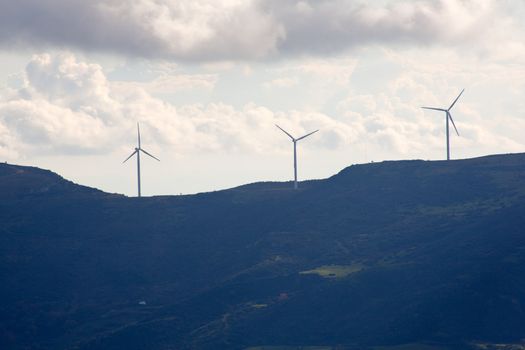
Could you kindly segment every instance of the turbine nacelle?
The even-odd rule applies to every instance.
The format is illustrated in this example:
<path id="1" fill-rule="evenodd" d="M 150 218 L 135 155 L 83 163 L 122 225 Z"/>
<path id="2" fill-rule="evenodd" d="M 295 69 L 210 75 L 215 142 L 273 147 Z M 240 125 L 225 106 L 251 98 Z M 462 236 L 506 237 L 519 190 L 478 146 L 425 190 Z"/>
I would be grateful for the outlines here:
<path id="1" fill-rule="evenodd" d="M 302 136 L 298 138 L 295 138 L 289 133 L 279 126 L 280 125 L 275 124 L 275 126 L 285 133 L 285 134 L 291 138 L 294 143 L 303 139 L 319 131 L 319 129 Z"/>

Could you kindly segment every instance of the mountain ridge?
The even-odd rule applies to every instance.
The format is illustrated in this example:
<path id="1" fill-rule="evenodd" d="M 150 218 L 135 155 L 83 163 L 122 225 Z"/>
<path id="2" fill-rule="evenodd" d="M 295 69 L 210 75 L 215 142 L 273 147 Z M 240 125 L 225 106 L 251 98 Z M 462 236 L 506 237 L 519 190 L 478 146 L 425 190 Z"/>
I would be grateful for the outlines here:
<path id="1" fill-rule="evenodd" d="M 458 162 L 465 163 L 474 163 L 486 160 L 519 157 L 525 153 L 508 153 L 504 154 L 498 154 L 481 156 L 470 158 L 448 160 L 425 160 L 421 159 L 401 160 L 387 160 L 378 162 L 362 163 L 353 164 L 344 168 L 337 173 L 326 178 L 305 180 L 298 182 L 304 185 L 320 181 L 329 180 L 361 167 L 368 167 L 373 168 L 393 165 L 396 164 L 407 164 L 414 163 L 439 165 L 448 164 L 452 165 Z M 115 195 L 121 195 L 132 199 L 135 196 L 127 196 L 123 194 L 108 192 L 97 188 L 76 183 L 63 177 L 54 171 L 33 166 L 15 164 L 5 162 L 0 164 L 0 178 L 11 175 L 28 173 L 32 175 L 39 175 L 43 178 L 61 180 L 70 185 L 75 185 L 85 189 L 95 190 L 101 193 Z M 294 183 L 291 181 L 259 181 L 238 185 L 230 188 L 214 190 L 181 195 L 184 196 L 203 195 L 211 193 L 226 191 L 263 187 L 269 185 L 281 187 L 288 189 L 286 186 Z M 163 197 L 182 196 L 177 194 L 161 194 L 159 195 L 145 196 L 146 198 Z"/>
<path id="2" fill-rule="evenodd" d="M 393 161 L 352 166 L 327 179 L 301 183 L 299 192 L 292 189 L 290 183 L 257 183 L 198 195 L 132 198 L 74 185 L 56 175 L 29 169 L 9 178 L 19 168 L 0 166 L 0 296 L 4 302 L 0 309 L 0 344 L 3 348 L 68 349 L 241 349 L 258 346 L 327 346 L 351 349 L 370 349 L 418 342 L 443 349 L 476 349 L 476 343 L 519 343 L 525 336 L 525 272 L 525 154 L 512 154 L 453 161 Z"/>

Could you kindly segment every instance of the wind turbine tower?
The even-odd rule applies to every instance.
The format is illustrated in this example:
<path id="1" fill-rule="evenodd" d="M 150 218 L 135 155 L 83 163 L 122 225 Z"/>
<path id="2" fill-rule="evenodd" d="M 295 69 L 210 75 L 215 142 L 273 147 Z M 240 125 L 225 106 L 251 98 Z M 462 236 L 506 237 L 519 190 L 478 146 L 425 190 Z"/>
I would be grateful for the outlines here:
<path id="1" fill-rule="evenodd" d="M 454 106 L 465 90 L 463 89 L 448 109 L 429 107 L 421 107 L 421 108 L 429 110 L 433 110 L 438 111 L 445 112 L 446 116 L 446 140 L 447 156 L 447 160 L 450 160 L 450 140 L 449 123 L 449 119 L 452 124 L 458 136 L 459 136 L 459 133 L 457 129 L 451 114 L 450 111 Z"/>
<path id="2" fill-rule="evenodd" d="M 123 162 L 124 163 L 128 160 L 133 156 L 136 155 L 137 157 L 137 170 L 138 192 L 138 197 L 141 197 L 141 181 L 140 160 L 140 152 L 142 152 L 147 155 L 158 161 L 160 161 L 160 160 L 145 150 L 141 148 L 141 144 L 140 131 L 139 123 L 137 123 L 137 124 L 138 145 L 135 149 L 131 155 L 126 158 Z"/>
<path id="3" fill-rule="evenodd" d="M 316 130 L 307 134 L 296 139 L 289 133 L 280 127 L 279 125 L 275 124 L 277 128 L 278 128 L 291 138 L 293 142 L 294 152 L 294 189 L 296 190 L 298 189 L 297 174 L 297 142 L 319 131 L 320 130 Z"/>

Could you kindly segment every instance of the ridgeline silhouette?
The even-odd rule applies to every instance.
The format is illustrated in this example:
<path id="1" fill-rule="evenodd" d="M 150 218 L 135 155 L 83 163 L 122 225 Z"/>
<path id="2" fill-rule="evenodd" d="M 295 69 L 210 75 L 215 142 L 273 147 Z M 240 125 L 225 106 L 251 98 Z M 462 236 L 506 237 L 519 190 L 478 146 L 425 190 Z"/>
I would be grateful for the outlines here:
<path id="1" fill-rule="evenodd" d="M 186 196 L 166 196 L 131 198 L 76 185 L 49 171 L 0 163 L 0 349 L 242 349 L 259 346 L 289 346 L 291 350 L 301 346 L 338 346 L 342 349 L 366 349 L 403 344 L 427 344 L 427 349 L 476 349 L 476 344 L 517 343 L 525 337 L 525 153 L 450 161 L 399 161 L 350 166 L 329 179 L 303 182 L 296 191 L 287 183 L 257 183 L 222 191 Z"/>

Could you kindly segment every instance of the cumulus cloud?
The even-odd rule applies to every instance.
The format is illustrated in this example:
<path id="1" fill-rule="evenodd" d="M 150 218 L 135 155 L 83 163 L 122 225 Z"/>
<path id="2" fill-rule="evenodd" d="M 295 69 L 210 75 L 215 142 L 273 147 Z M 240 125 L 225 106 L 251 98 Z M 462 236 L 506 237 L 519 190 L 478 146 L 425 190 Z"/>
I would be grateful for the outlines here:
<path id="1" fill-rule="evenodd" d="M 361 92 L 348 89 L 348 78 L 343 78 L 338 83 L 335 76 L 350 75 L 355 65 L 333 61 L 305 62 L 282 68 L 282 72 L 318 76 L 322 85 L 327 73 L 333 84 L 332 89 L 340 96 L 336 99 L 331 93 L 325 97 L 334 104 L 334 115 L 300 107 L 294 110 L 278 111 L 252 102 L 238 108 L 224 103 L 174 105 L 154 96 L 145 83 L 110 81 L 99 65 L 80 61 L 73 54 L 35 55 L 24 70 L 22 87 L 11 91 L 0 100 L 0 156 L 10 159 L 25 155 L 52 154 L 94 154 L 125 151 L 135 143 L 135 124 L 140 121 L 144 131 L 144 139 L 152 153 L 161 148 L 180 155 L 202 152 L 247 153 L 264 153 L 289 152 L 289 142 L 273 124 L 279 124 L 294 135 L 299 136 L 316 129 L 322 129 L 303 146 L 324 150 L 342 149 L 366 144 L 375 148 L 375 153 L 391 157 L 422 156 L 444 148 L 444 126 L 440 115 L 430 115 L 419 108 L 421 104 L 446 105 L 455 97 L 459 87 L 431 77 L 439 76 L 440 66 L 419 62 L 417 58 L 391 56 L 391 60 L 400 59 L 399 64 L 408 66 L 407 71 L 370 92 Z M 504 111 L 488 111 L 469 104 L 467 98 L 471 90 L 467 89 L 466 95 L 454 110 L 455 121 L 461 133 L 460 139 L 453 136 L 454 149 L 461 148 L 472 152 L 517 151 L 522 149 L 518 125 L 523 125 L 523 117 L 511 115 Z M 501 69 L 483 70 L 473 62 L 466 62 L 472 71 L 465 72 L 454 65 L 463 58 L 457 57 L 449 62 L 450 71 L 448 75 L 451 81 L 466 79 L 464 75 L 477 77 L 479 70 L 488 76 L 480 81 L 490 87 L 499 83 L 521 92 L 524 71 L 516 70 L 513 80 L 508 80 Z M 450 54 L 435 52 L 437 61 Z M 506 100 L 492 100 L 489 104 L 502 105 Z M 347 94 L 341 96 L 341 87 Z M 523 99 L 516 98 L 519 106 Z"/>
<path id="2" fill-rule="evenodd" d="M 4 141 L 0 144 L 0 150 L 4 155 L 29 154 L 92 154 L 115 151 L 133 141 L 135 122 L 140 121 L 148 131 L 150 144 L 170 147 L 178 152 L 188 153 L 202 151 L 255 152 L 277 152 L 283 144 L 267 143 L 268 135 L 276 134 L 275 123 L 279 122 L 295 133 L 301 133 L 311 129 L 321 128 L 332 134 L 319 137 L 312 143 L 322 147 L 334 148 L 346 143 L 345 130 L 350 131 L 348 126 L 319 113 L 277 112 L 249 103 L 240 110 L 223 103 L 214 103 L 206 105 L 186 105 L 178 107 L 152 96 L 141 84 L 109 81 L 99 65 L 80 62 L 72 54 L 44 55 L 35 55 L 26 68 L 24 76 L 24 86 L 0 102 L 0 133 Z"/>
<path id="3" fill-rule="evenodd" d="M 457 137 L 451 129 L 451 139 L 453 156 L 472 156 L 502 152 L 521 152 L 524 146 L 520 136 L 515 132 L 525 121 L 525 117 L 521 111 L 523 97 L 517 91 L 523 84 L 525 72 L 521 65 L 513 65 L 489 63 L 446 50 L 433 50 L 431 56 L 422 56 L 420 52 L 409 52 L 402 55 L 389 51 L 382 52 L 386 59 L 383 63 L 394 67 L 399 73 L 388 79 L 382 79 L 368 92 L 352 91 L 338 102 L 337 109 L 345 122 L 366 128 L 362 134 L 370 144 L 380 145 L 385 149 L 395 150 L 395 154 L 427 157 L 431 154 L 443 154 L 445 147 L 445 117 L 442 113 L 422 110 L 419 106 L 428 105 L 438 107 L 448 107 L 463 87 L 467 90 L 452 112 L 461 136 Z M 517 93 L 509 95 L 513 90 Z"/>
<path id="4" fill-rule="evenodd" d="M 21 0 L 15 1 L 3 0 L 0 15 L 0 44 L 6 47 L 31 46 L 40 48 L 52 46 L 69 47 L 147 57 L 208 61 L 261 59 L 285 55 L 309 54 L 322 55 L 342 52 L 350 48 L 375 43 L 387 45 L 407 44 L 424 45 L 455 45 L 484 46 L 489 41 L 502 47 L 505 52 L 524 51 L 522 42 L 523 30 L 513 13 L 523 8 L 519 1 L 502 2 L 495 0 L 395 0 L 376 2 L 360 0 L 222 0 L 140 0 L 136 1 L 114 0 Z M 508 35 L 520 31 L 520 36 Z"/>
<path id="5" fill-rule="evenodd" d="M 293 1 L 284 1 L 274 0 L 265 3 L 264 7 L 276 15 L 279 23 L 286 23 L 286 41 L 280 46 L 284 51 L 304 53 L 314 52 L 321 53 L 330 53 L 339 52 L 349 47 L 373 43 L 397 44 L 401 43 L 430 45 L 435 44 L 465 43 L 471 41 L 484 33 L 493 23 L 491 17 L 500 10 L 495 1 L 490 0 L 474 1 L 443 0 L 433 1 L 401 1 L 369 2 L 350 0 L 317 1 L 313 0 Z"/>
<path id="6" fill-rule="evenodd" d="M 257 11 L 254 1 L 232 0 L 223 1 L 199 0 L 143 0 L 135 1 L 113 0 L 94 0 L 90 1 L 78 0 L 27 0 L 13 1 L 3 0 L 0 15 L 0 42 L 5 46 L 27 46 L 46 47 L 50 45 L 61 47 L 77 47 L 82 49 L 121 53 L 146 57 L 165 57 L 185 59 L 216 60 L 227 58 L 255 58 L 263 56 L 275 50 L 276 43 L 283 37 L 283 28 L 268 15 Z"/>

